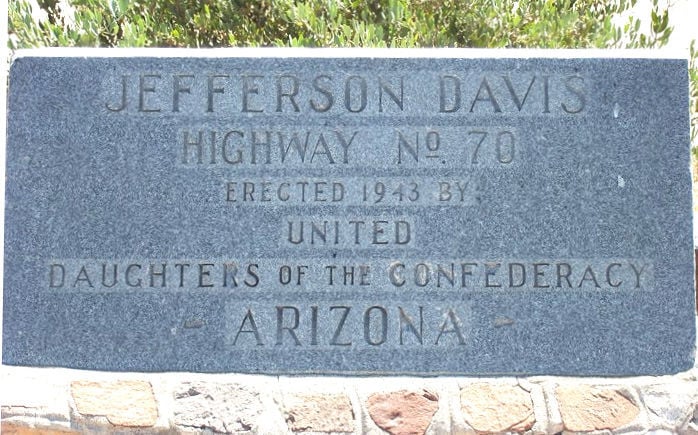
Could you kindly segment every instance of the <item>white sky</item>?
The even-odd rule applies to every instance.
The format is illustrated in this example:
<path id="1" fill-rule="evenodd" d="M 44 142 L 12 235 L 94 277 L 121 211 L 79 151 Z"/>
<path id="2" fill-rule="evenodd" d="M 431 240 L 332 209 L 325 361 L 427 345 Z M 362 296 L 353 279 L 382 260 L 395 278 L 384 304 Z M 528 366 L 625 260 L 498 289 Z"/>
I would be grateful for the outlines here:
<path id="1" fill-rule="evenodd" d="M 672 34 L 668 45 L 673 48 L 688 48 L 691 40 L 696 40 L 698 44 L 698 0 L 672 0 L 669 12 L 670 23 L 675 28 Z"/>
<path id="2" fill-rule="evenodd" d="M 669 4 L 669 23 L 674 29 L 667 46 L 668 48 L 677 49 L 688 49 L 690 45 L 691 40 L 698 40 L 698 0 L 659 0 L 659 7 L 663 9 Z M 632 15 L 641 20 L 645 32 L 648 32 L 651 20 L 652 0 L 638 0 L 636 6 L 630 11 L 622 16 Z"/>

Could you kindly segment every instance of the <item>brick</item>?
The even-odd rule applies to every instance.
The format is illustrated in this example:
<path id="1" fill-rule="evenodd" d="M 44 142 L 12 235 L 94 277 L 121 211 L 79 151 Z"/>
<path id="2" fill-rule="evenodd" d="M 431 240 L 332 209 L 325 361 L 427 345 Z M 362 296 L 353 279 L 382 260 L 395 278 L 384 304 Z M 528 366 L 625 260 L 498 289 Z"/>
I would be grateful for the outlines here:
<path id="1" fill-rule="evenodd" d="M 425 390 L 419 391 L 412 391 L 402 390 L 397 392 L 383 393 L 377 393 L 370 396 L 367 401 L 368 412 L 375 424 L 392 435 L 423 435 L 431 422 L 434 415 L 438 409 L 438 395 Z"/>
<path id="2" fill-rule="evenodd" d="M 158 416 L 157 403 L 150 383 L 145 381 L 120 381 L 110 382 L 76 381 L 71 383 L 71 392 L 78 413 L 87 416 L 105 416 L 112 425 L 130 427 L 151 427 L 156 423 Z"/>
<path id="3" fill-rule="evenodd" d="M 694 409 L 698 404 L 698 382 L 694 382 L 674 383 L 643 386 L 639 388 L 642 397 L 642 401 L 649 412 L 648 416 L 653 427 L 660 427 L 669 428 L 676 431 L 681 431 L 682 426 L 691 421 L 694 416 Z"/>
<path id="4" fill-rule="evenodd" d="M 0 427 L 0 433 L 7 435 L 78 435 L 78 432 L 67 429 L 62 429 L 35 427 L 24 426 L 6 422 L 3 422 Z"/>
<path id="5" fill-rule="evenodd" d="M 294 432 L 353 432 L 355 427 L 353 410 L 349 398 L 343 394 L 328 394 L 324 395 L 304 394 L 290 395 L 285 400 L 286 421 L 290 429 Z"/>
<path id="6" fill-rule="evenodd" d="M 178 386 L 175 392 L 174 413 L 174 421 L 176 425 L 185 430 L 206 430 L 219 433 L 233 433 L 255 431 L 259 429 L 260 420 L 263 410 L 260 394 L 256 389 L 238 383 L 222 384 L 214 382 L 184 382 Z"/>
<path id="7" fill-rule="evenodd" d="M 583 432 L 601 430 L 613 430 L 629 424 L 639 416 L 639 407 L 620 392 L 615 389 L 582 385 L 571 385 L 569 386 L 558 386 L 556 393 L 564 428 L 570 431 Z"/>
<path id="8" fill-rule="evenodd" d="M 63 423 L 68 425 L 71 419 L 71 408 L 69 402 L 69 381 L 62 375 L 61 370 L 45 369 L 39 369 L 28 367 L 2 366 L 0 370 L 0 401 L 2 405 L 2 421 L 15 417 L 26 417 L 32 419 L 44 419 L 53 423 Z"/>
<path id="9" fill-rule="evenodd" d="M 507 384 L 473 383 L 462 388 L 460 393 L 461 409 L 464 419 L 472 428 L 481 433 L 523 432 L 532 428 L 535 423 L 533 404 L 530 394 L 517 385 Z"/>

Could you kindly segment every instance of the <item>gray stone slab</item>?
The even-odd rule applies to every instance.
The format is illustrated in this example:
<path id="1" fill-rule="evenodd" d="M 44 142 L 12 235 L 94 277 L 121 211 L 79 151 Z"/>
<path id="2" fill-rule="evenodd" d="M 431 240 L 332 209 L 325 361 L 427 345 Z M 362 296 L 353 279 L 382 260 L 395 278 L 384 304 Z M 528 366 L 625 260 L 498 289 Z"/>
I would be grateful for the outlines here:
<path id="1" fill-rule="evenodd" d="M 694 360 L 695 332 L 687 60 L 623 53 L 541 52 L 401 51 L 212 51 L 134 52 L 60 51 L 24 52 L 12 62 L 9 89 L 6 188 L 3 362 L 10 365 L 59 366 L 107 370 L 346 374 L 509 374 L 628 375 L 673 373 L 691 368 Z"/>

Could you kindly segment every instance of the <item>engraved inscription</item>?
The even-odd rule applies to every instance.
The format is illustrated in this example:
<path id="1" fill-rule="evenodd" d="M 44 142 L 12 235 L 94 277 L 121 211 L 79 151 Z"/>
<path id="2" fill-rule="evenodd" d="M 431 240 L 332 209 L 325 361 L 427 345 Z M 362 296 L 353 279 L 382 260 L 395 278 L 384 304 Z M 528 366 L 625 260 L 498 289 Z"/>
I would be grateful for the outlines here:
<path id="1" fill-rule="evenodd" d="M 386 219 L 378 217 L 357 217 L 350 218 L 317 218 L 309 219 L 301 217 L 290 217 L 285 220 L 285 230 L 283 234 L 283 241 L 290 246 L 335 247 L 341 246 L 354 247 L 406 246 L 415 244 L 415 224 L 411 218 Z"/>
<path id="2" fill-rule="evenodd" d="M 603 291 L 608 292 L 631 291 L 648 291 L 654 289 L 654 263 L 636 259 L 583 260 L 579 259 L 501 260 L 464 259 L 439 260 L 387 259 L 369 261 L 357 259 L 340 261 L 300 258 L 295 262 L 266 258 L 234 259 L 163 259 L 115 260 L 55 260 L 48 263 L 45 270 L 45 288 L 53 292 L 68 291 L 107 292 L 145 290 L 196 292 L 204 290 L 246 292 L 268 291 L 290 288 L 304 289 L 317 287 L 329 291 L 347 290 L 352 292 L 360 290 L 370 293 L 375 291 L 420 292 L 438 291 L 444 293 L 515 291 Z M 380 241 L 390 242 L 390 234 L 381 233 L 373 235 Z M 312 240 L 317 244 L 323 243 L 321 237 L 316 234 Z"/>
<path id="3" fill-rule="evenodd" d="M 424 262 L 394 262 L 388 267 L 387 274 L 392 285 L 396 287 L 414 287 L 446 288 L 515 289 L 638 289 L 648 286 L 651 280 L 651 266 L 643 262 L 622 260 L 606 262 L 551 261 L 533 262 L 514 261 Z"/>
<path id="4" fill-rule="evenodd" d="M 415 71 L 409 75 L 390 73 L 377 74 L 336 71 L 321 72 L 311 76 L 302 76 L 287 72 L 241 72 L 223 71 L 200 74 L 185 72 L 148 71 L 109 78 L 105 91 L 103 107 L 110 113 L 170 114 L 185 113 L 213 114 L 238 113 L 254 116 L 280 114 L 350 115 L 369 114 L 397 115 L 407 113 L 494 115 L 575 115 L 585 112 L 589 103 L 587 78 L 575 73 L 564 75 L 533 72 L 475 72 L 431 73 L 424 71 Z"/>
<path id="5" fill-rule="evenodd" d="M 116 89 L 112 91 L 112 99 L 106 102 L 104 107 L 111 112 L 131 111 L 140 112 L 181 112 L 187 109 L 207 113 L 217 113 L 226 110 L 242 113 L 256 113 L 343 112 L 349 114 L 360 113 L 370 108 L 380 113 L 402 111 L 404 106 L 404 77 L 395 75 L 371 76 L 361 74 L 329 73 L 316 75 L 310 78 L 287 73 L 277 74 L 248 73 L 234 74 L 223 72 L 204 75 L 190 73 L 172 74 L 150 72 L 136 75 L 122 75 L 117 81 Z M 231 100 L 236 103 L 231 107 Z"/>
<path id="6" fill-rule="evenodd" d="M 186 168 L 197 169 L 234 168 L 256 168 L 260 166 L 275 168 L 293 167 L 298 168 L 330 168 L 339 167 L 357 170 L 372 167 L 383 169 L 391 167 L 425 167 L 439 169 L 458 168 L 484 169 L 492 167 L 507 171 L 515 168 L 526 154 L 526 141 L 521 138 L 516 128 L 503 126 L 436 127 L 419 127 L 411 126 L 391 128 L 320 128 L 311 125 L 280 129 L 272 127 L 260 126 L 254 128 L 222 125 L 218 128 L 184 128 L 177 132 L 176 145 L 172 146 L 178 152 L 177 165 Z"/>
<path id="7" fill-rule="evenodd" d="M 502 165 L 506 166 L 514 162 L 517 152 L 517 139 L 513 130 L 504 128 L 469 128 L 456 131 L 448 129 L 445 136 L 439 131 L 431 129 L 425 132 L 419 130 L 408 132 L 404 130 L 397 130 L 397 164 L 415 164 L 421 162 L 446 164 L 448 160 L 455 158 L 463 164 L 478 167 Z M 442 144 L 442 137 L 446 137 L 444 143 L 451 143 L 450 147 L 457 149 L 457 155 L 453 156 L 453 150 L 443 149 Z"/>
<path id="8" fill-rule="evenodd" d="M 411 304 L 390 306 L 378 305 L 359 306 L 346 304 L 309 305 L 272 305 L 264 306 L 259 304 L 228 307 L 230 331 L 229 342 L 230 347 L 268 347 L 275 348 L 280 346 L 341 348 L 384 347 L 449 347 L 466 345 L 469 335 L 470 309 L 465 305 L 438 307 Z"/>
<path id="9" fill-rule="evenodd" d="M 186 129 L 182 133 L 182 150 L 181 165 L 227 165 L 288 164 L 314 164 L 329 165 L 350 163 L 350 148 L 359 131 L 345 131 L 337 129 L 319 131 L 315 130 L 297 131 L 282 131 L 247 129 L 232 129 L 223 131 L 205 130 L 191 131 Z"/>
<path id="10" fill-rule="evenodd" d="M 260 282 L 259 262 L 220 261 L 168 260 L 118 261 L 84 261 L 70 260 L 68 261 L 55 261 L 50 264 L 48 270 L 48 288 L 53 289 L 78 289 L 82 290 L 95 289 L 99 290 L 161 288 L 190 290 L 212 288 L 256 288 Z"/>
<path id="11" fill-rule="evenodd" d="M 421 177 L 399 178 L 395 177 L 363 178 L 348 177 L 329 179 L 310 178 L 298 179 L 272 178 L 261 179 L 243 178 L 224 182 L 222 196 L 227 204 L 233 206 L 268 206 L 327 205 L 378 206 L 391 205 L 395 206 L 452 205 L 470 206 L 476 203 L 479 179 L 472 175 L 464 174 L 459 178 L 433 178 Z"/>
<path id="12" fill-rule="evenodd" d="M 686 144 L 686 60 L 624 53 L 605 54 L 545 53 L 524 58 L 508 53 L 445 51 L 234 51 L 118 55 L 66 52 L 56 56 L 38 52 L 18 53 L 10 66 L 7 149 L 3 364 L 125 371 L 189 371 L 277 374 L 539 375 L 549 373 L 591 376 L 657 375 L 685 371 L 694 365 L 693 260 L 690 239 L 690 190 L 679 157 Z"/>
<path id="13" fill-rule="evenodd" d="M 457 74 L 443 75 L 439 78 L 439 111 L 443 113 L 457 113 L 461 112 L 487 114 L 515 113 L 526 111 L 548 114 L 552 111 L 561 111 L 567 114 L 578 114 L 586 108 L 587 103 L 585 78 L 575 75 L 554 77 L 549 75 L 516 76 L 508 74 L 492 74 L 475 77 L 463 77 Z"/>

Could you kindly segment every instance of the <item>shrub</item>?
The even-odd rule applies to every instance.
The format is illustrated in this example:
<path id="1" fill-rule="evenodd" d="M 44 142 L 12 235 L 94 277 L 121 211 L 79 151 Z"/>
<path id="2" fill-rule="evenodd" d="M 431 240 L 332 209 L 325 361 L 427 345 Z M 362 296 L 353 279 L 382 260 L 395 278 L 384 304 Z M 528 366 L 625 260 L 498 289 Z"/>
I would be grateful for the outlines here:
<path id="1" fill-rule="evenodd" d="M 640 33 L 640 21 L 632 17 L 623 25 L 616 25 L 613 19 L 633 6 L 636 0 L 501 0 L 474 0 L 467 2 L 460 0 L 265 0 L 256 1 L 240 0 L 73 0 L 38 0 L 12 0 L 9 5 L 10 48 L 45 46 L 156 46 L 200 47 L 273 45 L 280 46 L 378 46 L 401 47 L 446 46 L 461 47 L 561 47 L 656 46 L 666 42 L 671 32 L 667 11 L 661 11 L 655 6 L 650 34 Z"/>

